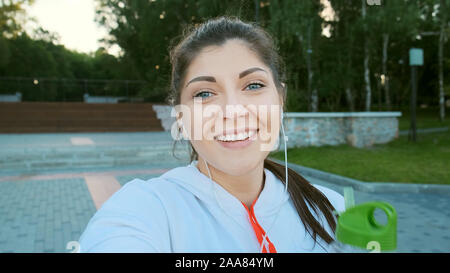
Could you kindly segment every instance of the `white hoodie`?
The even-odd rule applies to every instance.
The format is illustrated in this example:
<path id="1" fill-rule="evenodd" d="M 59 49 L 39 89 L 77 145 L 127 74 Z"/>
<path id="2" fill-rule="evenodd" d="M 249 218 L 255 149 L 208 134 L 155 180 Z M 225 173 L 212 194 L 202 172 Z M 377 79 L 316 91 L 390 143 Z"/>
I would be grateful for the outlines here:
<path id="1" fill-rule="evenodd" d="M 265 182 L 263 190 L 253 204 L 254 221 L 250 210 L 233 195 L 199 171 L 195 160 L 191 164 L 181 167 L 173 168 L 159 177 L 146 180 L 135 179 L 129 182 L 109 198 L 90 220 L 80 239 L 80 252 L 239 252 L 261 252 L 262 233 L 267 232 L 267 240 L 271 243 L 269 248 L 263 248 L 263 252 L 325 252 L 329 251 L 327 243 L 318 237 L 316 244 L 305 228 L 283 183 L 269 170 L 265 169 Z M 339 213 L 344 210 L 344 198 L 339 193 L 321 186 L 313 185 L 324 194 Z M 323 215 L 319 217 L 312 211 L 313 215 L 322 223 L 329 234 L 333 234 Z"/>

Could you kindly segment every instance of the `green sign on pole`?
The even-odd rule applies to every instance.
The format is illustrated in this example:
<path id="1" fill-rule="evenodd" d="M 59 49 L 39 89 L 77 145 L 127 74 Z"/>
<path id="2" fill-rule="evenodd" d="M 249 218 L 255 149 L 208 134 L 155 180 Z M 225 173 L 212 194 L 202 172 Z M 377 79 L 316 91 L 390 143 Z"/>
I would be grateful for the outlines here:
<path id="1" fill-rule="evenodd" d="M 409 52 L 409 56 L 410 66 L 422 66 L 423 64 L 423 49 L 417 48 L 411 48 Z"/>
<path id="2" fill-rule="evenodd" d="M 411 97 L 411 107 L 410 111 L 411 121 L 409 133 L 409 140 L 415 142 L 417 137 L 416 119 L 417 87 L 417 66 L 423 66 L 423 49 L 417 48 L 411 48 L 409 52 L 409 58 L 411 69 L 411 83 L 412 88 Z"/>

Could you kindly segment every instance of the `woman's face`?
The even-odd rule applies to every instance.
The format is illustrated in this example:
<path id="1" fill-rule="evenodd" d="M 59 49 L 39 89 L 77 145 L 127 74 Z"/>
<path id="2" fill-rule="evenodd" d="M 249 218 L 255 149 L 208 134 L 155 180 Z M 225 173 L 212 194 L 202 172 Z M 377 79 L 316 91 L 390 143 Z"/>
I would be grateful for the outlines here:
<path id="1" fill-rule="evenodd" d="M 188 137 L 198 154 L 200 159 L 204 159 L 215 168 L 230 175 L 243 175 L 263 162 L 277 141 L 280 124 L 280 112 L 282 108 L 282 100 L 277 90 L 270 70 L 241 40 L 228 40 L 223 46 L 211 46 L 203 49 L 199 55 L 189 65 L 182 87 L 180 102 L 181 102 L 182 121 Z M 237 141 L 247 136 L 239 132 L 246 132 L 251 135 L 247 140 Z M 231 138 L 234 134 L 238 138 Z"/>

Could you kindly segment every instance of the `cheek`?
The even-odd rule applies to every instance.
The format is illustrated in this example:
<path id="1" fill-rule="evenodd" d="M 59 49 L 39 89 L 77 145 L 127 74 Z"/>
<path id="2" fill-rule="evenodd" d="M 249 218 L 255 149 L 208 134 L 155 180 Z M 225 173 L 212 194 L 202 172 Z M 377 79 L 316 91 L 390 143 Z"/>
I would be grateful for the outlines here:
<path id="1" fill-rule="evenodd" d="M 277 136 L 280 129 L 280 122 L 281 118 L 280 113 L 281 110 L 279 105 L 269 105 L 261 108 L 264 111 L 259 111 L 258 115 L 261 128 L 260 129 L 261 139 L 266 142 L 275 136 Z"/>
<path id="2" fill-rule="evenodd" d="M 191 124 L 190 129 L 191 127 L 190 140 L 192 145 L 199 154 L 202 155 L 214 153 L 213 149 L 211 149 L 215 142 L 213 138 L 212 129 L 212 123 L 214 120 L 209 117 L 202 116 L 202 113 L 198 112 L 196 113 L 192 110 L 191 119 Z"/>
<path id="3" fill-rule="evenodd" d="M 204 124 L 206 120 L 205 118 L 202 118 L 201 108 L 197 107 L 192 104 L 181 104 L 182 114 L 182 121 L 186 132 L 190 140 L 198 140 L 203 138 L 203 134 L 202 129 L 205 127 Z"/>

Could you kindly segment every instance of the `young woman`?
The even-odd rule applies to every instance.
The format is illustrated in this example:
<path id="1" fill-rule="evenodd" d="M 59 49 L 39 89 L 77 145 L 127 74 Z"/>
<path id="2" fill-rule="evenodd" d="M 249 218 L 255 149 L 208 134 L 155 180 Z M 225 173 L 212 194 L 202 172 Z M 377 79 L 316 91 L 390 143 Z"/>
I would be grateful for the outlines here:
<path id="1" fill-rule="evenodd" d="M 178 44 L 171 49 L 172 71 L 170 101 L 173 106 L 178 106 L 177 124 L 181 134 L 189 140 L 191 151 L 191 163 L 185 166 L 174 168 L 159 177 L 145 181 L 136 179 L 128 183 L 112 196 L 94 215 L 80 239 L 80 251 L 85 252 L 328 252 L 328 246 L 334 239 L 336 220 L 333 211 L 344 211 L 344 201 L 341 195 L 330 189 L 311 184 L 295 171 L 267 159 L 271 147 L 279 135 L 282 119 L 282 111 L 286 96 L 285 77 L 282 62 L 270 35 L 255 24 L 243 22 L 236 18 L 222 17 L 209 20 L 195 28 L 188 29 Z"/>

